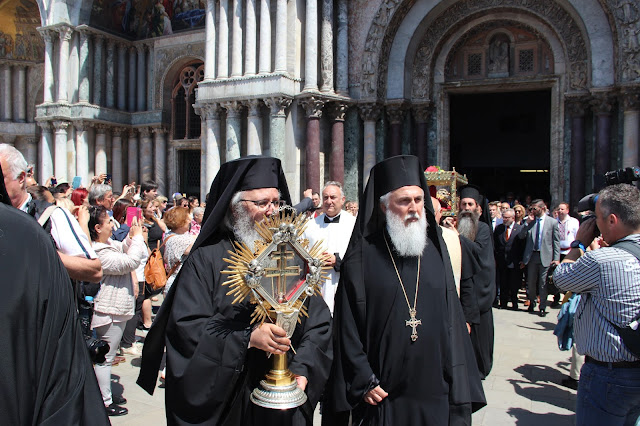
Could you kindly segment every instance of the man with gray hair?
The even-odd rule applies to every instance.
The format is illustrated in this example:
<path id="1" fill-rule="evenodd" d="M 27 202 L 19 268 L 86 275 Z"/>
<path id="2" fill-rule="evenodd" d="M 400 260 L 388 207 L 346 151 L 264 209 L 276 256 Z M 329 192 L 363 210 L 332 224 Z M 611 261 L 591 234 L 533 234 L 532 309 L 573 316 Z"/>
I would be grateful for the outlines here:
<path id="1" fill-rule="evenodd" d="M 100 205 L 104 207 L 111 214 L 114 205 L 116 200 L 113 195 L 112 186 L 105 184 L 96 184 L 91 186 L 88 194 L 88 198 L 89 204 L 95 206 Z"/>
<path id="2" fill-rule="evenodd" d="M 595 208 L 596 217 L 585 220 L 580 226 L 569 252 L 554 272 L 553 281 L 560 290 L 582 294 L 574 320 L 574 337 L 578 352 L 587 356 L 580 373 L 576 409 L 576 425 L 636 425 L 640 416 L 640 352 L 627 337 L 625 333 L 639 333 L 636 329 L 640 315 L 640 191 L 630 184 L 619 184 L 604 188 L 598 196 Z M 586 248 L 600 233 L 607 246 L 587 252 Z"/>
<path id="3" fill-rule="evenodd" d="M 69 275 L 73 279 L 95 283 L 100 281 L 102 277 L 102 269 L 101 264 L 86 235 L 82 230 L 76 219 L 69 212 L 62 208 L 54 208 L 49 210 L 50 215 L 49 219 L 45 221 L 43 226 L 50 234 L 55 243 L 59 255 Z M 26 188 L 27 164 L 22 154 L 13 146 L 6 144 L 0 144 L 0 164 L 4 172 L 4 183 L 13 206 L 39 219 L 45 212 L 51 204 L 32 199 Z"/>

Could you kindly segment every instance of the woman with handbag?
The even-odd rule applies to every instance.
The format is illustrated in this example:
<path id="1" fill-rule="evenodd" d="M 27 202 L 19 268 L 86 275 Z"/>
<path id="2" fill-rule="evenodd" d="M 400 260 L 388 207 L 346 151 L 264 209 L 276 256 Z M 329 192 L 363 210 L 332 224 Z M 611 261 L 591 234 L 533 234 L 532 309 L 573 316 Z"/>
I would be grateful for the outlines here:
<path id="1" fill-rule="evenodd" d="M 90 210 L 89 227 L 93 247 L 101 262 L 103 273 L 103 282 L 94 302 L 94 313 L 92 321 L 92 328 L 96 333 L 98 338 L 107 342 L 111 346 L 104 363 L 96 364 L 94 368 L 106 410 L 109 416 L 115 416 L 127 414 L 128 410 L 120 405 L 126 403 L 126 399 L 121 396 L 114 396 L 111 392 L 111 367 L 117 351 L 126 323 L 134 314 L 136 292 L 133 286 L 131 274 L 140 264 L 147 249 L 144 239 L 142 228 L 135 220 L 132 224 L 129 235 L 122 243 L 111 238 L 113 225 L 105 208 L 101 206 L 91 206 Z"/>

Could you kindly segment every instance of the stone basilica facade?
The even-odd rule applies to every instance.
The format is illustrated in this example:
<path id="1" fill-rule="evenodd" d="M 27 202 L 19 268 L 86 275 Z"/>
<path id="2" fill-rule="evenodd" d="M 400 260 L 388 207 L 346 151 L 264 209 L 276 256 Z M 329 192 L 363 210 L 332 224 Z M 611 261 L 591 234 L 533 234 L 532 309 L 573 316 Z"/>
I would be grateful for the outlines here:
<path id="1" fill-rule="evenodd" d="M 85 185 L 94 174 L 111 173 L 116 190 L 129 181 L 156 180 L 165 195 L 178 191 L 204 196 L 221 163 L 250 154 L 269 154 L 282 159 L 294 199 L 308 186 L 317 190 L 328 180 L 344 181 L 347 198 L 357 199 L 371 166 L 385 157 L 405 153 L 417 154 L 425 164 L 464 170 L 468 166 L 500 175 L 505 150 L 525 159 L 518 167 L 545 170 L 550 199 L 575 199 L 599 186 L 592 175 L 639 163 L 640 91 L 640 4 L 635 0 L 95 0 L 6 0 L 0 8 L 0 139 L 19 148 L 34 167 L 40 183 L 54 174 L 60 183 L 81 176 Z M 493 99 L 473 111 L 464 108 L 475 99 Z M 497 117 L 495 129 L 487 124 Z"/>

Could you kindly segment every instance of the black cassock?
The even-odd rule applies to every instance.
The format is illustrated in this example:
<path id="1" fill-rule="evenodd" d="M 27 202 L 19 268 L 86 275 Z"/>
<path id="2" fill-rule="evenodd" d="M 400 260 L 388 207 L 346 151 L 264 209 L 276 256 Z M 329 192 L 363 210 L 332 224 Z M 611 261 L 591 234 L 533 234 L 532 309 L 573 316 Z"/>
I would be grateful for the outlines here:
<path id="1" fill-rule="evenodd" d="M 321 297 L 313 296 L 307 299 L 309 319 L 302 316 L 292 338 L 292 345 L 298 354 L 288 353 L 290 371 L 308 378 L 306 391 L 309 401 L 297 409 L 283 411 L 257 408 L 249 399 L 250 394 L 271 366 L 271 361 L 262 350 L 248 348 L 251 329 L 250 316 L 255 307 L 246 301 L 232 305 L 233 297 L 226 295 L 230 287 L 220 285 L 229 278 L 220 272 L 229 266 L 222 258 L 229 258 L 230 242 L 226 237 L 213 244 L 199 247 L 191 254 L 181 270 L 166 331 L 167 370 L 166 379 L 166 411 L 168 424 L 252 425 L 279 424 L 312 424 L 313 410 L 323 390 L 329 374 L 332 359 L 331 318 L 327 305 Z"/>
<path id="2" fill-rule="evenodd" d="M 467 257 L 474 258 L 467 263 L 474 263 L 473 272 L 462 270 L 463 277 L 471 274 L 476 295 L 477 309 L 480 313 L 477 323 L 471 323 L 471 339 L 481 377 L 485 378 L 491 371 L 493 362 L 494 340 L 494 328 L 492 310 L 492 306 L 496 296 L 495 273 L 495 260 L 492 234 L 488 225 L 483 222 L 479 222 L 475 242 L 464 237 L 460 238 L 463 258 Z"/>
<path id="3" fill-rule="evenodd" d="M 335 379 L 332 388 L 332 399 L 338 412 L 353 409 L 354 424 L 379 425 L 434 425 L 465 424 L 471 420 L 471 411 L 486 405 L 462 311 L 452 279 L 448 281 L 441 256 L 430 240 L 422 255 L 416 317 L 423 323 L 417 326 L 418 340 L 411 342 L 412 329 L 405 324 L 410 318 L 409 309 L 390 257 L 381 230 L 369 237 L 361 239 L 350 249 L 343 263 L 334 316 L 337 338 L 336 342 Z M 402 258 L 393 254 L 412 308 L 414 303 L 418 258 Z M 364 394 L 378 383 L 389 395 L 381 404 L 372 406 L 363 401 Z"/>
<path id="4" fill-rule="evenodd" d="M 0 203 L 0 269 L 2 276 L 0 283 L 0 412 L 2 424 L 11 425 L 41 424 L 46 425 L 105 425 L 109 423 L 77 316 L 72 285 L 48 234 L 44 232 L 33 218 L 18 210 Z"/>

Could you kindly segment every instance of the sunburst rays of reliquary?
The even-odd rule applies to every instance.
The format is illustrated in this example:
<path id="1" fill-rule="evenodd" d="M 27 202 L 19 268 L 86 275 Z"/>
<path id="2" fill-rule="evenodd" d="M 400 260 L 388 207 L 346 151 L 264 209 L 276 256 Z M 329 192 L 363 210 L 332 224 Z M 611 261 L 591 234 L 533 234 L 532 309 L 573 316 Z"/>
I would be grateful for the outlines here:
<path id="1" fill-rule="evenodd" d="M 254 259 L 253 252 L 243 243 L 235 242 L 234 247 L 235 251 L 228 250 L 232 259 L 224 258 L 223 260 L 227 262 L 229 265 L 228 269 L 221 271 L 221 274 L 230 275 L 230 278 L 221 285 L 229 285 L 230 290 L 226 293 L 229 295 L 234 296 L 233 304 L 245 299 L 246 297 L 251 291 L 244 278 L 245 275 L 248 271 L 248 264 Z"/>

